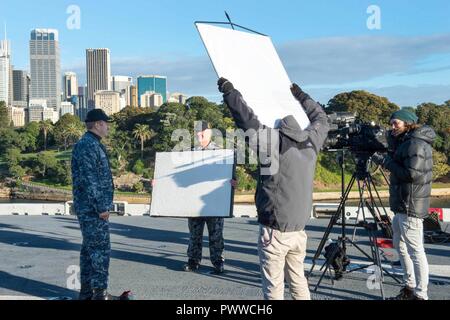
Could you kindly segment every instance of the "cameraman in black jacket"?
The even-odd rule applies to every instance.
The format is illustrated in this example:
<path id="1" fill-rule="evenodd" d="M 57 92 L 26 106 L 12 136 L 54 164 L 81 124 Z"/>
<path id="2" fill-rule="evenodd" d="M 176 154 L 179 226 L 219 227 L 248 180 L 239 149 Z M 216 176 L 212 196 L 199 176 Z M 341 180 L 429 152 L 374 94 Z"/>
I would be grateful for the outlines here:
<path id="1" fill-rule="evenodd" d="M 420 127 L 417 123 L 418 119 L 416 115 L 405 110 L 401 110 L 392 114 L 390 123 L 392 127 L 389 138 L 391 151 L 388 155 L 374 154 L 373 161 L 391 172 L 390 179 L 390 208 L 396 214 L 393 220 L 394 244 L 399 254 L 401 263 L 404 273 L 405 286 L 394 300 L 428 300 L 427 290 L 429 279 L 429 268 L 424 247 L 423 220 L 428 214 L 430 203 L 433 164 L 432 153 L 432 145 L 436 135 L 432 128 L 426 126 Z"/>

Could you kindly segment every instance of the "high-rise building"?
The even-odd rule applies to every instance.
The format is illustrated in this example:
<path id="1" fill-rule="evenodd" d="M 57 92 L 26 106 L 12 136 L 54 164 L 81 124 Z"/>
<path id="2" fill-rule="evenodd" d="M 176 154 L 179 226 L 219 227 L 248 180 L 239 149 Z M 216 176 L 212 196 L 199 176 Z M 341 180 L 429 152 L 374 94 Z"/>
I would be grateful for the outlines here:
<path id="1" fill-rule="evenodd" d="M 51 120 L 54 124 L 59 120 L 59 114 L 53 108 L 47 107 L 47 99 L 31 99 L 29 105 L 26 117 L 27 123 L 34 122 L 38 122 L 42 121 Z"/>
<path id="2" fill-rule="evenodd" d="M 116 91 L 121 93 L 124 94 L 127 89 L 131 86 L 133 82 L 133 78 L 128 76 L 113 76 L 112 79 L 111 83 L 111 87 L 112 91 Z"/>
<path id="3" fill-rule="evenodd" d="M 79 86 L 78 89 L 78 95 L 76 103 L 75 111 L 75 115 L 79 117 L 81 121 L 85 121 L 87 114 L 87 87 L 85 86 Z"/>
<path id="4" fill-rule="evenodd" d="M 60 113 L 60 117 L 61 117 L 66 114 L 69 114 L 74 115 L 74 107 L 72 103 L 67 101 L 61 103 Z"/>
<path id="5" fill-rule="evenodd" d="M 111 85 L 112 91 L 114 91 L 119 92 L 124 100 L 123 104 L 126 106 L 130 106 L 131 105 L 130 92 L 133 81 L 133 78 L 128 76 L 113 76 L 112 78 Z"/>
<path id="6" fill-rule="evenodd" d="M 10 91 L 11 87 L 10 83 L 11 73 L 11 64 L 10 60 L 11 56 L 10 44 L 5 35 L 5 40 L 0 40 L 0 101 L 4 101 L 7 107 L 13 101 L 10 101 Z"/>
<path id="7" fill-rule="evenodd" d="M 167 77 L 152 75 L 148 76 L 141 76 L 137 78 L 138 94 L 139 104 L 141 107 L 141 99 L 140 101 L 141 96 L 148 92 L 152 91 L 159 94 L 163 97 L 163 103 L 167 102 Z"/>
<path id="8" fill-rule="evenodd" d="M 88 89 L 87 95 L 88 109 L 90 110 L 95 108 L 95 93 L 98 91 L 111 91 L 111 79 L 110 56 L 110 49 L 86 49 L 86 59 L 87 91 Z"/>
<path id="9" fill-rule="evenodd" d="M 77 75 L 73 72 L 66 72 L 64 76 L 64 100 L 69 102 L 72 96 L 77 96 L 78 94 L 78 88 Z"/>
<path id="10" fill-rule="evenodd" d="M 13 106 L 28 106 L 30 91 L 30 78 L 29 74 L 25 71 L 21 70 L 13 70 Z"/>
<path id="11" fill-rule="evenodd" d="M 108 115 L 112 115 L 119 112 L 121 109 L 121 98 L 120 93 L 113 91 L 97 91 L 95 94 L 95 108 L 97 109 L 101 109 Z"/>
<path id="12" fill-rule="evenodd" d="M 25 124 L 25 108 L 15 107 L 12 106 L 8 107 L 8 113 L 9 121 L 12 122 L 14 127 L 23 127 Z"/>
<path id="13" fill-rule="evenodd" d="M 137 107 L 139 106 L 138 102 L 137 87 L 133 85 L 131 87 L 130 85 L 129 99 L 129 103 L 128 105 L 132 107 Z"/>
<path id="14" fill-rule="evenodd" d="M 163 101 L 163 97 L 161 94 L 153 92 L 154 91 L 150 91 L 145 93 L 141 96 L 141 107 L 144 108 L 153 108 L 155 109 L 160 107 L 164 103 Z"/>
<path id="15" fill-rule="evenodd" d="M 13 103 L 13 67 L 10 63 L 9 72 L 9 81 L 8 100 L 10 105 L 14 104 Z"/>
<path id="16" fill-rule="evenodd" d="M 36 29 L 31 31 L 30 50 L 31 82 L 31 90 L 30 99 L 46 99 L 48 107 L 53 109 L 54 111 L 59 112 L 61 100 L 61 82 L 60 57 L 59 38 L 58 31 L 53 29 Z"/>
<path id="17" fill-rule="evenodd" d="M 168 100 L 168 102 L 170 102 L 184 104 L 186 103 L 188 97 L 186 95 L 176 92 L 178 93 L 174 93 L 170 94 L 170 96 Z"/>

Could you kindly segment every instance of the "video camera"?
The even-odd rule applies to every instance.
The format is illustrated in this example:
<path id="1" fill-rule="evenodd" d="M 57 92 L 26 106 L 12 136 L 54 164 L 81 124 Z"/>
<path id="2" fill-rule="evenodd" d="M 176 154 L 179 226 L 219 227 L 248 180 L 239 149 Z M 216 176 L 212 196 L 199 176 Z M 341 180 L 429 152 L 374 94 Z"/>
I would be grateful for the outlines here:
<path id="1" fill-rule="evenodd" d="M 328 137 L 324 145 L 324 150 L 341 149 L 348 149 L 353 152 L 375 153 L 376 152 L 386 152 L 388 147 L 386 136 L 386 130 L 380 126 L 376 125 L 374 122 L 370 123 L 365 123 L 358 119 L 355 114 L 344 112 L 329 114 L 328 116 L 328 120 L 330 127 Z"/>

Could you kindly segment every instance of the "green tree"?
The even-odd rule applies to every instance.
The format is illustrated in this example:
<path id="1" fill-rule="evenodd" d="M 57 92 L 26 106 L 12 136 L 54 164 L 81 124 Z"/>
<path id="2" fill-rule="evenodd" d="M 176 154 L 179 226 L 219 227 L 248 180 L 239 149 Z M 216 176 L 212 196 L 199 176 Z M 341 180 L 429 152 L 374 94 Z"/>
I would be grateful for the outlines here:
<path id="1" fill-rule="evenodd" d="M 133 146 L 134 146 L 133 139 L 128 131 L 124 131 L 119 129 L 116 124 L 110 124 L 109 135 L 103 140 L 108 149 L 110 154 L 112 167 L 115 174 L 119 175 L 124 172 L 129 162 L 128 160 L 134 151 Z"/>
<path id="2" fill-rule="evenodd" d="M 450 107 L 447 103 L 443 105 L 439 105 L 432 103 L 423 103 L 417 107 L 417 115 L 419 119 L 419 123 L 425 125 L 431 126 L 437 133 L 437 137 L 435 141 L 434 146 L 437 150 L 445 155 L 450 155 Z M 449 162 L 446 163 L 450 164 Z"/>
<path id="3" fill-rule="evenodd" d="M 35 122 L 31 122 L 22 128 L 16 130 L 16 131 L 19 135 L 19 143 L 17 146 L 21 148 L 24 151 L 29 152 L 27 153 L 34 152 L 38 149 L 38 141 L 40 133 L 39 123 Z"/>
<path id="4" fill-rule="evenodd" d="M 51 176 L 51 180 L 58 184 L 65 185 L 67 186 L 72 184 L 71 169 L 70 162 L 68 161 L 59 161 L 56 165 L 50 169 L 49 170 L 49 176 Z"/>
<path id="5" fill-rule="evenodd" d="M 447 163 L 447 157 L 446 155 L 442 153 L 437 151 L 433 151 L 433 180 L 437 180 L 447 175 L 450 171 L 450 167 Z"/>
<path id="6" fill-rule="evenodd" d="M 10 167 L 19 165 L 20 162 L 22 158 L 21 154 L 21 150 L 17 148 L 11 148 L 6 151 L 5 160 L 7 166 Z"/>
<path id="7" fill-rule="evenodd" d="M 144 169 L 143 176 L 146 179 L 152 179 L 154 176 L 154 172 L 153 168 L 149 167 L 150 168 Z"/>
<path id="8" fill-rule="evenodd" d="M 9 126 L 10 122 L 8 110 L 5 102 L 4 101 L 0 101 L 0 128 L 5 128 Z"/>
<path id="9" fill-rule="evenodd" d="M 437 105 L 433 103 L 423 103 L 417 107 L 417 115 L 419 119 L 419 123 L 428 125 L 434 128 L 438 133 L 443 133 L 450 129 L 450 106 L 442 105 Z"/>
<path id="10" fill-rule="evenodd" d="M 189 110 L 187 106 L 177 103 L 167 103 L 160 107 L 156 112 L 154 116 L 154 129 L 157 134 L 153 140 L 153 149 L 158 152 L 165 152 L 173 149 L 179 142 L 177 141 L 172 141 L 172 135 L 175 130 L 180 129 L 193 130 L 195 117 L 193 119 L 193 114 L 189 112 Z"/>
<path id="11" fill-rule="evenodd" d="M 46 152 L 40 152 L 37 156 L 35 162 L 36 163 L 35 168 L 35 172 L 42 178 L 46 178 L 49 170 L 52 169 L 56 170 L 57 164 L 58 166 L 58 162 L 56 158 L 52 153 Z"/>
<path id="12" fill-rule="evenodd" d="M 145 165 L 143 161 L 139 159 L 139 160 L 136 161 L 132 169 L 133 172 L 138 175 L 143 175 L 145 169 Z"/>
<path id="13" fill-rule="evenodd" d="M 24 150 L 23 143 L 23 142 L 19 134 L 16 130 L 9 128 L 1 128 L 0 126 L 0 154 L 4 154 L 5 153 L 7 149 L 15 147 L 19 148 L 20 150 Z"/>
<path id="14" fill-rule="evenodd" d="M 18 179 L 20 179 L 26 175 L 26 170 L 19 165 L 14 165 L 9 168 L 8 172 L 11 177 Z"/>
<path id="15" fill-rule="evenodd" d="M 53 130 L 53 123 L 49 120 L 44 121 L 40 122 L 39 126 L 41 131 L 42 131 L 44 138 L 44 149 L 46 152 L 47 148 L 47 140 L 48 134 L 52 132 Z"/>
<path id="16" fill-rule="evenodd" d="M 65 151 L 67 148 L 67 141 L 70 141 L 72 144 L 80 138 L 83 133 L 83 129 L 75 123 L 70 123 L 65 129 L 64 135 L 65 143 Z"/>
<path id="17" fill-rule="evenodd" d="M 327 112 L 349 112 L 356 113 L 359 118 L 366 122 L 376 121 L 375 122 L 388 126 L 391 114 L 400 109 L 397 105 L 389 101 L 387 98 L 378 96 L 374 94 L 364 91 L 353 91 L 339 94 L 330 100 L 326 109 Z"/>
<path id="18" fill-rule="evenodd" d="M 201 120 L 206 121 L 211 124 L 211 128 L 217 129 L 225 133 L 225 130 L 233 127 L 234 122 L 231 117 L 228 111 L 228 107 L 210 102 L 206 99 L 202 97 L 191 97 L 186 102 L 192 119 L 197 121 Z"/>
<path id="19" fill-rule="evenodd" d="M 240 165 L 236 167 L 236 179 L 238 183 L 237 188 L 240 191 L 248 191 L 255 190 L 256 186 L 256 181 L 252 176 L 246 169 L 245 166 Z"/>
<path id="20" fill-rule="evenodd" d="M 133 132 L 133 135 L 135 138 L 140 140 L 141 148 L 141 157 L 143 160 L 144 148 L 144 143 L 152 138 L 153 134 L 148 125 L 137 124 Z"/>
<path id="21" fill-rule="evenodd" d="M 132 131 L 135 127 L 137 123 L 141 123 L 141 118 L 147 116 L 153 112 L 150 108 L 140 108 L 127 106 L 127 107 L 112 116 L 114 122 L 120 130 L 125 131 Z"/>
<path id="22" fill-rule="evenodd" d="M 136 183 L 133 186 L 133 191 L 139 193 L 143 193 L 144 191 L 144 186 L 142 182 L 140 181 Z"/>
<path id="23" fill-rule="evenodd" d="M 64 146 L 65 149 L 67 149 L 69 141 L 74 141 L 82 135 L 85 130 L 85 127 L 78 117 L 70 114 L 64 114 L 60 119 L 54 126 L 53 133 L 56 143 L 61 146 Z"/>

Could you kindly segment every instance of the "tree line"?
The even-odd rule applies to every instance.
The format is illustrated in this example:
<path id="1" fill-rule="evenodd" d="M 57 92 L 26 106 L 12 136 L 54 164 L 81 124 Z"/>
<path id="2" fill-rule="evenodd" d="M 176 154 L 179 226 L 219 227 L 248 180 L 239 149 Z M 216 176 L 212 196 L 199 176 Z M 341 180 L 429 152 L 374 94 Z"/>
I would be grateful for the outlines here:
<path id="1" fill-rule="evenodd" d="M 202 97 L 191 97 L 185 104 L 173 103 L 166 103 L 158 109 L 127 107 L 112 117 L 114 121 L 110 128 L 110 134 L 103 142 L 108 149 L 113 173 L 116 177 L 131 172 L 148 179 L 152 179 L 156 152 L 170 152 L 178 142 L 172 140 L 172 134 L 175 129 L 186 129 L 194 133 L 194 121 L 204 120 L 209 122 L 213 128 L 220 130 L 224 135 L 226 131 L 235 129 L 234 121 L 226 105 L 213 103 Z M 4 103 L 0 102 L 0 160 L 3 164 L 0 168 L 0 176 L 20 179 L 26 176 L 38 181 L 42 180 L 62 185 L 71 185 L 70 168 L 70 149 L 85 132 L 85 127 L 78 117 L 66 113 L 55 125 L 49 121 L 28 123 L 24 128 L 13 128 L 8 122 L 7 111 Z M 361 120 L 388 126 L 390 115 L 400 107 L 383 97 L 364 91 L 354 91 L 336 95 L 325 107 L 326 113 L 339 112 L 355 112 Z M 442 105 L 423 103 L 414 108 L 407 107 L 417 114 L 420 124 L 429 125 L 435 129 L 438 136 L 434 145 L 434 178 L 438 179 L 447 176 L 450 171 L 449 161 L 450 147 L 450 100 Z M 319 186 L 337 185 L 340 181 L 339 169 L 335 160 L 335 154 L 322 153 L 319 158 L 316 175 L 316 181 Z M 237 167 L 238 189 L 242 191 L 252 191 L 256 187 L 257 165 L 243 165 Z M 134 191 L 144 191 L 144 185 L 140 182 L 134 186 Z M 69 154 L 65 157 L 57 156 L 66 150 Z M 352 163 L 347 166 L 348 174 L 352 169 Z"/>

